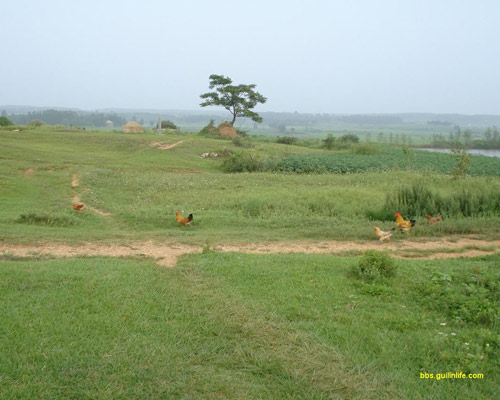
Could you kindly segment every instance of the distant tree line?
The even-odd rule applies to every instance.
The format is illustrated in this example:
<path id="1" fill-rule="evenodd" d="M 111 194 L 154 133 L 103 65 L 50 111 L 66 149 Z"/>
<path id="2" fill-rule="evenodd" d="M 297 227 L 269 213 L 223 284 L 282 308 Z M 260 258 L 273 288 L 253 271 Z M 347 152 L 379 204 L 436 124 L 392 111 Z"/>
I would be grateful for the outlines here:
<path id="1" fill-rule="evenodd" d="M 48 109 L 48 110 L 31 112 L 24 114 L 15 114 L 9 115 L 9 118 L 14 124 L 25 125 L 35 120 L 41 121 L 46 124 L 53 125 L 78 126 L 90 126 L 99 127 L 106 126 L 106 121 L 112 121 L 115 126 L 121 126 L 127 122 L 124 118 L 114 113 L 85 113 L 73 111 Z"/>
<path id="2" fill-rule="evenodd" d="M 461 130 L 460 127 L 455 127 L 447 136 L 442 134 L 437 133 L 432 135 L 431 146 L 438 148 L 453 148 L 457 142 L 463 143 L 467 148 L 482 149 L 500 149 L 500 133 L 497 127 L 493 126 L 494 127 L 489 127 L 484 131 L 480 137 L 474 137 L 472 131 L 469 129 Z"/>
<path id="3" fill-rule="evenodd" d="M 385 125 L 396 124 L 403 123 L 403 119 L 401 117 L 392 115 L 348 115 L 346 116 L 341 116 L 337 117 L 338 120 L 343 122 L 359 124 L 364 124 Z"/>

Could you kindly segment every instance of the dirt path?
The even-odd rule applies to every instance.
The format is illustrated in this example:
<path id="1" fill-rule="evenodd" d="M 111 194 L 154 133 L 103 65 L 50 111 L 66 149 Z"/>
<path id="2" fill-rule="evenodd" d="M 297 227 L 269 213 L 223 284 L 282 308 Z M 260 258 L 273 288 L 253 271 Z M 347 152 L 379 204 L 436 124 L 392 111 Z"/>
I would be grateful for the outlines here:
<path id="1" fill-rule="evenodd" d="M 110 216 L 111 214 L 95 208 L 87 204 L 84 204 L 84 208 L 85 210 L 89 210 L 99 215 L 104 216 Z M 72 174 L 71 187 L 73 189 L 77 189 L 79 186 L 79 179 L 77 175 L 78 174 Z M 72 203 L 82 203 L 78 194 L 74 194 L 72 198 Z"/>
<path id="2" fill-rule="evenodd" d="M 76 174 L 72 174 L 72 178 L 71 185 L 72 188 L 76 188 L 79 187 L 79 179 L 77 175 Z"/>
<path id="3" fill-rule="evenodd" d="M 489 241 L 476 239 L 463 238 L 452 241 L 441 239 L 424 242 L 401 241 L 389 243 L 382 243 L 377 241 L 363 242 L 332 241 L 312 243 L 302 242 L 289 242 L 242 244 L 235 245 L 227 244 L 217 246 L 214 250 L 222 252 L 235 252 L 257 254 L 303 253 L 308 254 L 336 254 L 340 255 L 354 251 L 364 251 L 369 249 L 388 250 L 396 257 L 403 258 L 426 259 L 470 257 L 493 254 L 500 252 L 500 240 Z M 88 243 L 84 245 L 76 246 L 61 244 L 27 245 L 20 245 L 0 243 L 0 254 L 18 256 L 25 256 L 48 255 L 56 257 L 93 256 L 126 257 L 131 256 L 145 256 L 153 258 L 161 266 L 175 266 L 178 257 L 184 254 L 199 253 L 203 250 L 201 246 L 191 246 L 168 242 L 158 243 L 152 241 L 132 243 L 128 245 L 104 245 L 96 243 Z"/>
<path id="4" fill-rule="evenodd" d="M 152 147 L 156 147 L 161 150 L 166 150 L 174 147 L 182 143 L 183 141 L 184 140 L 179 140 L 178 142 L 171 144 L 165 144 L 158 142 L 154 142 L 149 145 Z"/>

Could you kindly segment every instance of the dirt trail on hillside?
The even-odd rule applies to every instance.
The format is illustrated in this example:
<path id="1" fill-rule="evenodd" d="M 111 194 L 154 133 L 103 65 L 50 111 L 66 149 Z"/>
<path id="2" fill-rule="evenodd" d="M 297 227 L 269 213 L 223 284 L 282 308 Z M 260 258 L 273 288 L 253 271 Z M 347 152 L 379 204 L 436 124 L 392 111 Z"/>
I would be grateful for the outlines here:
<path id="1" fill-rule="evenodd" d="M 243 244 L 225 244 L 215 247 L 214 251 L 225 252 L 236 252 L 254 254 L 280 254 L 293 253 L 316 254 L 334 254 L 341 255 L 355 251 L 364 251 L 369 249 L 388 250 L 395 258 L 430 259 L 472 257 L 500 253 L 500 240 L 491 241 L 465 238 L 452 241 L 440 239 L 424 242 L 413 242 L 406 240 L 389 243 L 382 243 L 377 241 L 363 242 L 335 241 L 309 243 L 305 242 L 286 242 Z M 90 256 L 99 256 L 120 257 L 143 256 L 153 258 L 159 265 L 171 267 L 175 265 L 178 257 L 185 254 L 198 253 L 202 252 L 202 246 L 192 246 L 169 242 L 160 243 L 151 241 L 135 242 L 128 245 L 106 245 L 95 243 L 88 243 L 80 246 L 63 244 L 23 245 L 0 243 L 0 254 L 22 257 L 33 257 L 39 255 L 59 257 Z"/>
<path id="2" fill-rule="evenodd" d="M 99 215 L 104 216 L 110 216 L 111 214 L 98 209 L 84 203 L 84 210 L 89 210 Z M 78 174 L 72 174 L 71 187 L 72 189 L 76 189 L 79 188 L 79 179 L 77 175 Z M 72 198 L 72 203 L 82 203 L 78 194 L 74 194 Z"/>
<path id="3" fill-rule="evenodd" d="M 152 147 L 156 147 L 161 150 L 166 150 L 174 147 L 182 143 L 183 141 L 184 140 L 179 140 L 178 142 L 171 144 L 165 144 L 158 142 L 154 142 L 149 145 Z"/>

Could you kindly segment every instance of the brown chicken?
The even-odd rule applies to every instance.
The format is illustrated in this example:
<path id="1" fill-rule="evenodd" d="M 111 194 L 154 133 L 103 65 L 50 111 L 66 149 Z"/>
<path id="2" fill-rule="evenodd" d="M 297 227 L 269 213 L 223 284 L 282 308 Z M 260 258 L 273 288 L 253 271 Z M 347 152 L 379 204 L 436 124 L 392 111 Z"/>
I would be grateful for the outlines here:
<path id="1" fill-rule="evenodd" d="M 175 212 L 178 222 L 184 226 L 189 225 L 193 220 L 193 216 L 192 212 L 187 218 L 183 218 L 179 212 L 177 211 Z"/>
<path id="2" fill-rule="evenodd" d="M 429 223 L 433 224 L 438 223 L 442 221 L 442 217 L 439 213 L 436 217 L 432 217 L 431 215 L 427 214 L 425 214 L 425 216 L 428 222 Z"/>
<path id="3" fill-rule="evenodd" d="M 404 220 L 404 219 L 399 212 L 395 213 L 396 221 L 396 222 L 400 230 L 405 232 L 409 232 L 412 227 L 414 226 L 416 221 L 414 220 L 410 220 L 408 221 Z"/>
<path id="4" fill-rule="evenodd" d="M 379 228 L 376 226 L 373 227 L 375 231 L 377 236 L 378 236 L 380 241 L 389 240 L 390 240 L 390 238 L 394 232 L 396 228 L 393 228 L 388 231 L 383 231 Z"/>
<path id="5" fill-rule="evenodd" d="M 84 206 L 84 204 L 82 203 L 79 204 L 73 203 L 72 204 L 73 209 L 79 212 L 81 212 Z"/>

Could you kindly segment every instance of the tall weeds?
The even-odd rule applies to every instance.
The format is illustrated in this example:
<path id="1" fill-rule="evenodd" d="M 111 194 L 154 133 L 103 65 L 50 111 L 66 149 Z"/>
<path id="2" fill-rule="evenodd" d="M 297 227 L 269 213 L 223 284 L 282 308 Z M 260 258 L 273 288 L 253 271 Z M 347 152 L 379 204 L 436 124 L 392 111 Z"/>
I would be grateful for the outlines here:
<path id="1" fill-rule="evenodd" d="M 396 192 L 387 195 L 384 210 L 388 212 L 395 210 L 401 212 L 405 215 L 412 216 L 423 215 L 427 213 L 431 214 L 435 214 L 439 213 L 445 216 L 463 216 L 468 217 L 479 216 L 500 215 L 500 189 L 495 187 L 486 188 L 481 192 L 468 189 L 464 186 L 456 192 L 448 196 L 444 196 L 431 190 L 420 181 L 409 186 L 401 186 Z"/>

